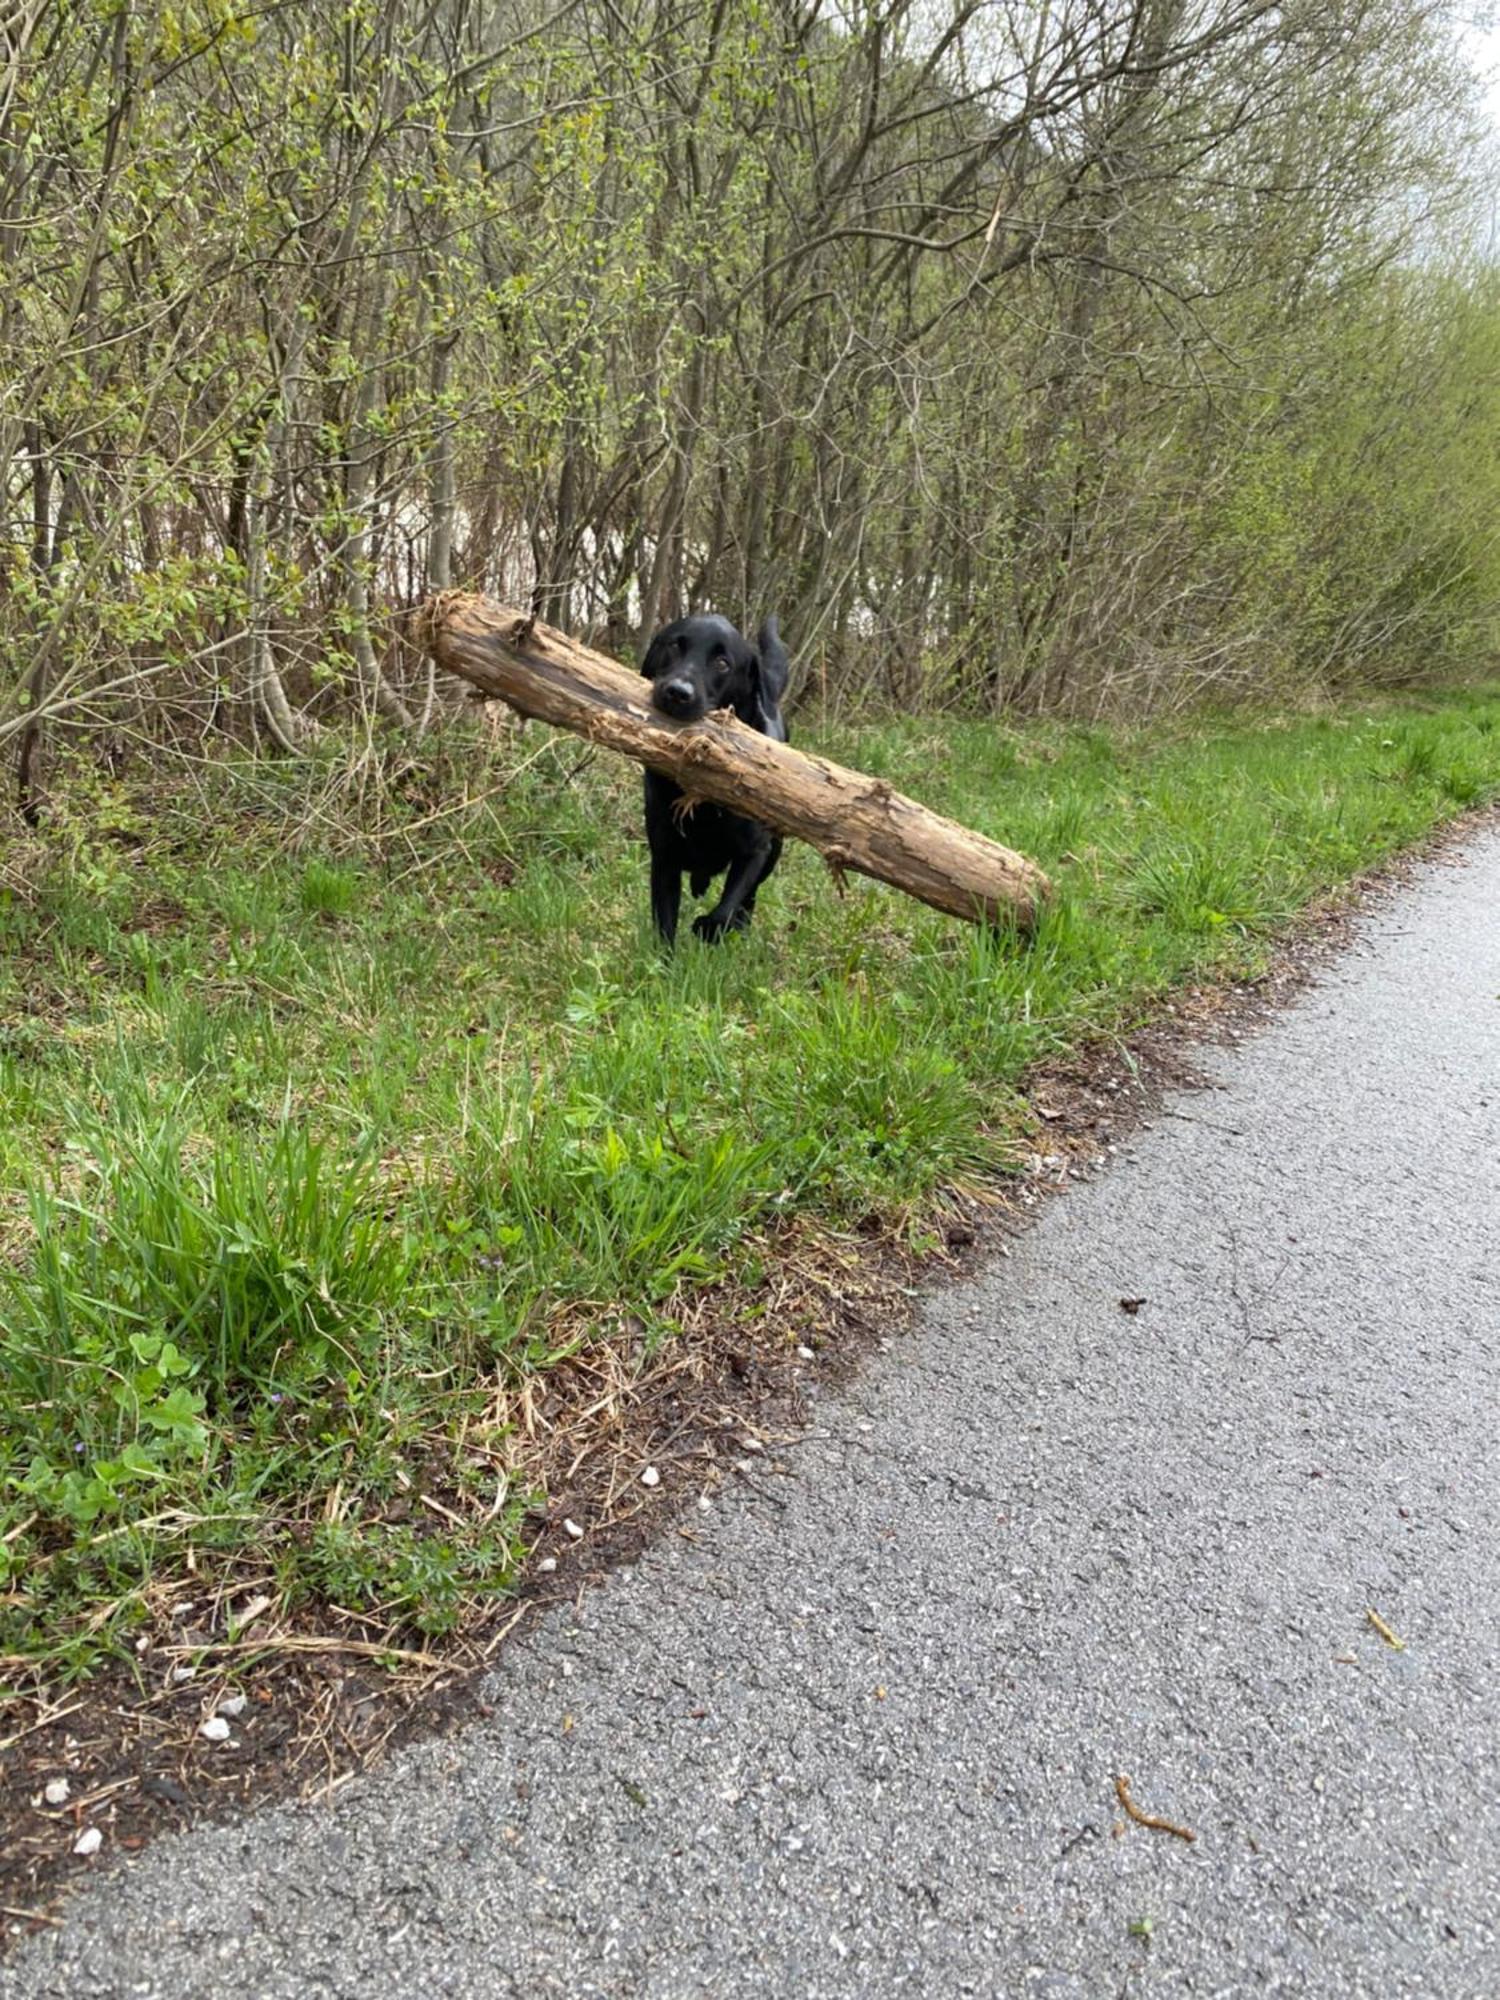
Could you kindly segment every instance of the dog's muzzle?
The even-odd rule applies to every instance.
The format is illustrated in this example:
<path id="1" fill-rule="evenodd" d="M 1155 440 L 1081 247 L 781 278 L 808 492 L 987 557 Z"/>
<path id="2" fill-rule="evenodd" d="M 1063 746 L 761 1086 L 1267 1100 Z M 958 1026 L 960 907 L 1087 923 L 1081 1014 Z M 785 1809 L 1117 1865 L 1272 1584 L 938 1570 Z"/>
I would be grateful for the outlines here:
<path id="1" fill-rule="evenodd" d="M 663 713 L 675 719 L 693 719 L 702 712 L 697 689 L 691 681 L 684 679 L 675 679 L 654 684 L 651 703 Z"/>

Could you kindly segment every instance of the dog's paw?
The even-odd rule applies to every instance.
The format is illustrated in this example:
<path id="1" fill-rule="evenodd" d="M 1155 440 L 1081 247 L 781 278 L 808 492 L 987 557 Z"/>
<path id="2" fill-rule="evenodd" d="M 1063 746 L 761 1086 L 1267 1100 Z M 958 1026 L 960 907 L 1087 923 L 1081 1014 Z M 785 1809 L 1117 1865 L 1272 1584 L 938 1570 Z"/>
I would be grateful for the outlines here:
<path id="1" fill-rule="evenodd" d="M 728 918 L 723 917 L 717 909 L 701 915 L 694 920 L 693 928 L 695 935 L 707 942 L 718 942 L 728 933 L 743 933 L 748 929 L 750 920 L 748 911 L 741 909 Z"/>

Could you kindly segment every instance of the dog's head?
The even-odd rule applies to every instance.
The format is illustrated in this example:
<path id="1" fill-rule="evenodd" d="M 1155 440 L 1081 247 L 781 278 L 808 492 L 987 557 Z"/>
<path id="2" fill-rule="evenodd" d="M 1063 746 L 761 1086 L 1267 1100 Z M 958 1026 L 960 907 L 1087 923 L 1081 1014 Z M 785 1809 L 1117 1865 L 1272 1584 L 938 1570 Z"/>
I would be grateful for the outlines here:
<path id="1" fill-rule="evenodd" d="M 761 653 L 727 620 L 717 615 L 695 615 L 673 622 L 656 633 L 647 650 L 641 671 L 652 682 L 651 703 L 660 713 L 679 721 L 695 721 L 719 709 L 730 708 L 744 723 L 766 734 L 778 734 L 777 695 L 766 684 Z"/>

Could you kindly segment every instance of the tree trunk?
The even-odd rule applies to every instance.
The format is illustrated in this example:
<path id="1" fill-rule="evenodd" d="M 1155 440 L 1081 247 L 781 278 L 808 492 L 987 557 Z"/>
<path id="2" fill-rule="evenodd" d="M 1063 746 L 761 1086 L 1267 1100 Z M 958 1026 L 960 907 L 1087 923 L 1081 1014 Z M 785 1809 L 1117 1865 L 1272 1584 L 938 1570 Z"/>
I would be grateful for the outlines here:
<path id="1" fill-rule="evenodd" d="M 575 731 L 674 778 L 694 802 L 712 800 L 817 846 L 836 873 L 849 869 L 886 882 L 947 913 L 975 922 L 1011 921 L 1029 930 L 1051 888 L 1034 862 L 899 795 L 888 785 L 770 740 L 723 712 L 691 725 L 675 724 L 649 708 L 640 676 L 523 613 L 459 591 L 431 597 L 417 613 L 415 636 L 442 667 L 532 717 Z"/>
<path id="2" fill-rule="evenodd" d="M 267 599 L 265 512 L 274 487 L 271 447 L 263 439 L 254 449 L 243 495 L 247 614 L 244 641 L 247 688 L 256 711 L 280 749 L 297 755 L 308 732 L 290 705 L 275 659 L 272 642 L 270 609 Z"/>
<path id="3" fill-rule="evenodd" d="M 372 299 L 354 321 L 358 331 L 354 348 L 372 355 L 355 390 L 345 462 L 345 502 L 349 523 L 340 553 L 349 641 L 358 681 L 370 707 L 403 730 L 410 731 L 415 721 L 409 707 L 388 679 L 377 655 L 371 628 L 370 583 L 376 568 L 372 553 L 372 526 L 377 500 L 376 462 L 381 446 L 372 420 L 384 392 L 385 349 L 390 339 L 387 318 L 391 283 L 383 272 L 375 280 Z"/>
<path id="4" fill-rule="evenodd" d="M 34 828 L 40 821 L 37 793 L 37 767 L 42 744 L 46 699 L 52 679 L 54 651 L 59 635 L 56 622 L 48 628 L 28 670 L 25 685 L 25 701 L 29 713 L 20 737 L 17 761 L 17 803 L 23 821 Z M 71 469 L 65 475 L 55 527 L 38 517 L 35 526 L 34 560 L 44 545 L 44 535 L 50 526 L 50 542 L 45 549 L 45 575 L 50 596 L 53 571 L 79 509 L 81 497 L 79 475 Z M 38 507 L 45 505 L 45 497 L 37 501 Z"/>

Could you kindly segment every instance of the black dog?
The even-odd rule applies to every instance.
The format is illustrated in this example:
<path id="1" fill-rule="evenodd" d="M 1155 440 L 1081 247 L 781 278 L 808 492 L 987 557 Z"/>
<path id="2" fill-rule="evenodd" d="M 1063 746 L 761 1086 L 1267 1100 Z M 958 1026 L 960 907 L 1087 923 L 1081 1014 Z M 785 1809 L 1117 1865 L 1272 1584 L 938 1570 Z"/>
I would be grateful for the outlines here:
<path id="1" fill-rule="evenodd" d="M 650 882 L 652 917 L 665 944 L 675 941 L 684 873 L 688 875 L 694 895 L 701 895 L 715 876 L 728 870 L 718 905 L 694 921 L 695 935 L 710 941 L 748 926 L 758 890 L 779 861 L 782 839 L 751 818 L 705 801 L 681 812 L 682 787 L 664 775 L 648 768 L 645 774 L 645 822 L 651 857 Z M 791 666 L 773 616 L 764 622 L 754 647 L 723 617 L 702 614 L 676 621 L 655 634 L 641 669 L 652 682 L 651 705 L 673 720 L 691 722 L 726 706 L 746 725 L 780 742 L 789 738 L 779 707 Z"/>

